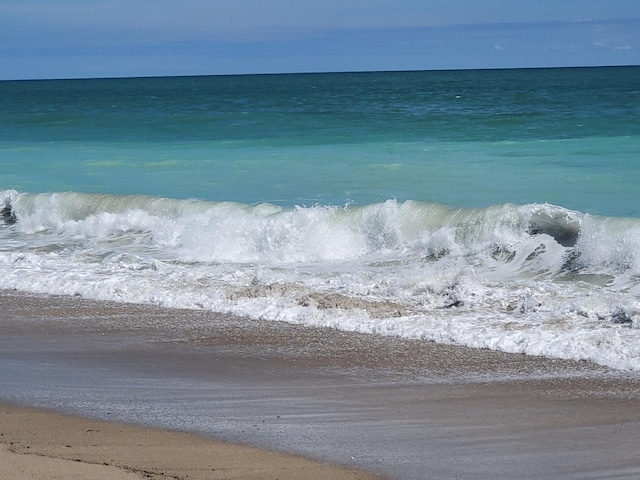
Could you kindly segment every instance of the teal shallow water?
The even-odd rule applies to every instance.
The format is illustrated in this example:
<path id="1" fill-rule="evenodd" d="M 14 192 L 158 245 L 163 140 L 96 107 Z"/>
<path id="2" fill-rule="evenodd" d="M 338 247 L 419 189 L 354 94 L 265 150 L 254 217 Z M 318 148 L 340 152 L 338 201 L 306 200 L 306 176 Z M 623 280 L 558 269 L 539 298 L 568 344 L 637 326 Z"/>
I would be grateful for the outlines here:
<path id="1" fill-rule="evenodd" d="M 287 205 L 373 203 L 389 199 L 426 201 L 464 207 L 479 207 L 505 203 L 550 203 L 594 214 L 635 217 L 640 215 L 640 192 L 636 179 L 640 178 L 640 137 L 607 138 L 589 137 L 577 139 L 484 143 L 467 142 L 375 144 L 266 147 L 252 146 L 227 146 L 212 142 L 178 145 L 133 143 L 116 145 L 64 143 L 5 148 L 2 157 L 9 166 L 0 176 L 5 186 L 28 192 L 76 191 L 94 193 L 135 194 L 252 203 L 266 202 Z"/>

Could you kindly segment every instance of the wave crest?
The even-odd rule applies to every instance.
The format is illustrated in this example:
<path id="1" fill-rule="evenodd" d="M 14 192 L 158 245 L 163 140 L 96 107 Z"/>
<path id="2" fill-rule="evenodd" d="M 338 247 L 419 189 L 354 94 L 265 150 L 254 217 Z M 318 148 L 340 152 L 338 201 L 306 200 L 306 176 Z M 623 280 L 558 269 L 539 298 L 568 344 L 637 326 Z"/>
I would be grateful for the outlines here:
<path id="1" fill-rule="evenodd" d="M 582 271 L 594 267 L 619 273 L 624 269 L 640 272 L 638 262 L 640 222 L 632 219 L 595 217 L 547 204 L 499 205 L 482 208 L 459 208 L 413 201 L 399 202 L 393 200 L 362 206 L 320 206 L 285 208 L 268 204 L 249 205 L 230 202 L 209 202 L 194 200 L 179 200 L 146 196 L 127 196 L 68 193 L 30 194 L 6 191 L 1 194 L 5 223 L 16 223 L 16 228 L 24 234 L 47 233 L 89 241 L 108 241 L 125 236 L 133 237 L 137 243 L 163 252 L 163 257 L 179 261 L 195 262 L 278 263 L 283 264 L 365 261 L 439 260 L 445 257 L 468 257 L 471 263 L 489 265 L 518 263 L 520 268 L 531 271 L 531 266 L 553 273 Z M 545 266 L 540 260 L 543 256 L 549 260 Z"/>

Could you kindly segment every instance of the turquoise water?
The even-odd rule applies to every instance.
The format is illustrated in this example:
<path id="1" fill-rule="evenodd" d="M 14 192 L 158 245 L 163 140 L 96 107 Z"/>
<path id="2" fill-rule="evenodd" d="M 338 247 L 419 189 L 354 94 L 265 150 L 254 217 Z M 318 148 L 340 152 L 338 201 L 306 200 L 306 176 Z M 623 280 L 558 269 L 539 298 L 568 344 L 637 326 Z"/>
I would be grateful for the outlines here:
<path id="1" fill-rule="evenodd" d="M 469 207 L 508 203 L 551 203 L 586 212 L 614 216 L 639 216 L 640 193 L 635 184 L 640 175 L 640 67 L 612 68 L 289 75 L 13 82 L 0 82 L 3 115 L 0 120 L 0 141 L 3 169 L 0 176 L 1 186 L 29 192 L 72 191 L 121 194 L 144 194 L 185 199 L 293 204 L 367 204 L 391 198 Z"/>
<path id="2" fill-rule="evenodd" d="M 0 82 L 0 288 L 175 307 L 213 310 L 256 318 L 423 339 L 537 355 L 593 361 L 619 369 L 640 369 L 640 67 L 605 68 L 239 76 Z"/>

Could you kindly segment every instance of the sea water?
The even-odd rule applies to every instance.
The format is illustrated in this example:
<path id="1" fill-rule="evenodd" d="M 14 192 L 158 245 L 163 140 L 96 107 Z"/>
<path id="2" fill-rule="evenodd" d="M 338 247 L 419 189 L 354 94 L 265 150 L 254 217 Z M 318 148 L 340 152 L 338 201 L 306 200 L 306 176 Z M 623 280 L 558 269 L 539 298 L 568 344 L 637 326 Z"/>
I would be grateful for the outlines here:
<path id="1" fill-rule="evenodd" d="M 0 288 L 232 313 L 267 321 L 275 320 L 563 358 L 591 360 L 618 369 L 640 369 L 640 67 L 428 72 L 397 72 L 30 81 L 0 81 Z"/>

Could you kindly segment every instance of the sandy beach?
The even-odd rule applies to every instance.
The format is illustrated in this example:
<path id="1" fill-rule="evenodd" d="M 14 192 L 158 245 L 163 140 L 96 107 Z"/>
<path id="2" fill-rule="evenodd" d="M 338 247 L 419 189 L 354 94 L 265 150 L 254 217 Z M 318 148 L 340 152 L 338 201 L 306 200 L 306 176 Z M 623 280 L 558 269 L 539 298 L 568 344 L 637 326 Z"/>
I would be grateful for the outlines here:
<path id="1" fill-rule="evenodd" d="M 5 402 L 0 409 L 0 478 L 198 478 L 376 478 L 418 479 L 423 478 L 564 479 L 640 477 L 637 446 L 640 441 L 640 380 L 637 375 L 612 371 L 586 362 L 570 362 L 385 337 L 250 320 L 208 312 L 176 310 L 90 301 L 77 297 L 46 297 L 4 292 L 0 295 L 0 396 Z"/>
<path id="2" fill-rule="evenodd" d="M 66 480 L 71 479 L 94 480 L 167 479 L 292 479 L 301 478 L 334 479 L 372 479 L 377 477 L 348 469 L 329 466 L 299 457 L 204 439 L 191 435 L 66 416 L 47 411 L 0 404 L 0 478 L 18 480 Z"/>

